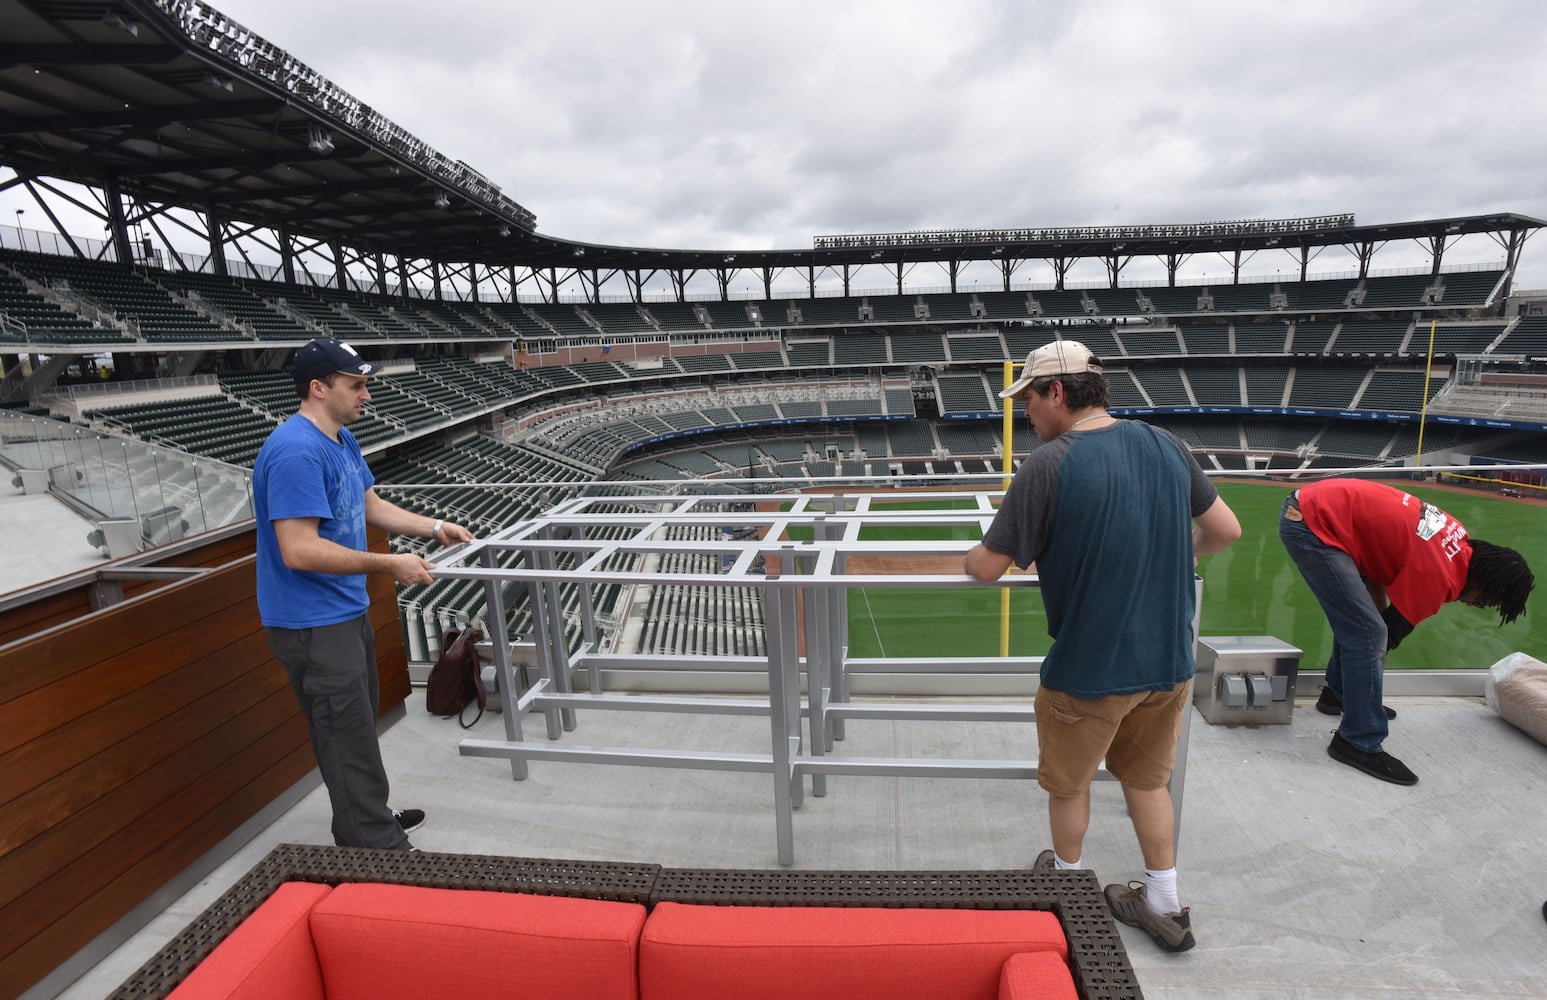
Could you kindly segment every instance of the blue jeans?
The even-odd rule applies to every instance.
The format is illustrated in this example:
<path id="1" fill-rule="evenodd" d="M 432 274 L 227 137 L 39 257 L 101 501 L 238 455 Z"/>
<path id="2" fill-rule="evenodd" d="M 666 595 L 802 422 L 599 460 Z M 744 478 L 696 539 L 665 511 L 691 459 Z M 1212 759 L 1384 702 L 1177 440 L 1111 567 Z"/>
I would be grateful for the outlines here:
<path id="1" fill-rule="evenodd" d="M 1338 732 L 1347 743 L 1367 752 L 1379 751 L 1389 731 L 1382 700 L 1383 672 L 1387 638 L 1387 627 L 1351 556 L 1321 541 L 1302 521 L 1289 519 L 1286 512 L 1299 509 L 1295 493 L 1286 499 L 1279 523 L 1279 535 L 1291 557 L 1325 613 L 1333 634 L 1333 648 L 1326 669 L 1326 687 L 1342 700 L 1343 716 Z"/>

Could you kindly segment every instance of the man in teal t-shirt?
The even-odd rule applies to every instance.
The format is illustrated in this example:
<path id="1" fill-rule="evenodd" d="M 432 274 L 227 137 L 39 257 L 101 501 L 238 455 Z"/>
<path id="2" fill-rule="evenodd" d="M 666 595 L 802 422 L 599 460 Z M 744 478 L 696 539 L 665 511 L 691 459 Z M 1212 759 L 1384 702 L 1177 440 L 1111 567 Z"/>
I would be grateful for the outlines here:
<path id="1" fill-rule="evenodd" d="M 1079 868 L 1089 819 L 1090 785 L 1102 761 L 1122 785 L 1147 868 L 1145 883 L 1107 886 L 1106 897 L 1117 919 L 1143 929 L 1168 951 L 1193 947 L 1189 910 L 1181 907 L 1176 889 L 1173 806 L 1167 788 L 1193 673 L 1194 556 L 1226 549 L 1240 534 L 1239 522 L 1183 444 L 1170 434 L 1138 421 L 1117 420 L 1108 414 L 1108 386 L 1099 362 L 1083 344 L 1057 340 L 1030 353 L 1020 378 L 1000 396 L 1022 400 L 1042 446 L 1025 458 L 982 542 L 968 553 L 964 569 L 980 582 L 996 581 L 1012 563 L 1024 570 L 1035 564 L 1053 643 L 1042 667 L 1035 712 L 1039 744 L 1038 781 L 1048 792 L 1053 848 L 1038 857 L 1038 867 Z"/>
<path id="2" fill-rule="evenodd" d="M 257 602 L 270 646 L 286 670 L 309 727 L 313 748 L 333 809 L 332 833 L 338 845 L 411 850 L 406 834 L 424 821 L 422 810 L 393 811 L 388 804 L 389 787 L 375 726 L 380 702 L 365 574 L 388 573 L 401 585 L 432 582 L 433 564 L 412 553 L 374 553 L 367 550 L 367 525 L 392 533 L 426 535 L 446 544 L 472 540 L 472 534 L 458 525 L 413 514 L 378 496 L 358 443 L 344 425 L 357 419 L 370 395 L 365 383 L 379 368 L 339 341 L 319 338 L 298 349 L 291 368 L 300 402 L 298 412 L 272 432 L 257 456 L 252 480 L 257 534 Z"/>

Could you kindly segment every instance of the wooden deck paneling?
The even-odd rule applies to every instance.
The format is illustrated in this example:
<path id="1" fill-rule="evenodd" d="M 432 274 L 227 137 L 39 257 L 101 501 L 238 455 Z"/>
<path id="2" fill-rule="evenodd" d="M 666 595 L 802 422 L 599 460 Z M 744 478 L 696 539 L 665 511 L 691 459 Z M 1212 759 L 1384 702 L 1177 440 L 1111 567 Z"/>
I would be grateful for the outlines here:
<path id="1" fill-rule="evenodd" d="M 156 565 L 206 568 L 192 579 L 124 584 L 125 601 L 100 610 L 89 610 L 98 570 L 0 616 L 0 782 L 0 998 L 14 998 L 70 958 L 283 793 L 314 767 L 309 737 L 282 666 L 273 658 L 256 612 L 254 534 L 250 529 L 179 551 Z M 400 705 L 410 690 L 393 580 L 379 576 L 370 580 L 383 714 Z M 372 549 L 386 551 L 386 536 L 373 534 Z"/>

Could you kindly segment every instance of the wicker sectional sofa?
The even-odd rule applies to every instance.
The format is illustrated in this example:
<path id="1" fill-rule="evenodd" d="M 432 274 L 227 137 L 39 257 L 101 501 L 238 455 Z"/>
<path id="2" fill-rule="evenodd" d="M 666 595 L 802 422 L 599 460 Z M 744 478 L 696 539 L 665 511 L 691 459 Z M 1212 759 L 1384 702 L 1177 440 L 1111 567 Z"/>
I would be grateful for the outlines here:
<path id="1" fill-rule="evenodd" d="M 114 1000 L 238 998 L 411 997 L 569 997 L 596 1000 L 708 996 L 734 998 L 908 996 L 994 1000 L 1113 1000 L 1142 997 L 1093 874 L 1010 871 L 924 872 L 672 869 L 651 865 L 376 851 L 285 845 L 275 849 L 113 994 Z"/>

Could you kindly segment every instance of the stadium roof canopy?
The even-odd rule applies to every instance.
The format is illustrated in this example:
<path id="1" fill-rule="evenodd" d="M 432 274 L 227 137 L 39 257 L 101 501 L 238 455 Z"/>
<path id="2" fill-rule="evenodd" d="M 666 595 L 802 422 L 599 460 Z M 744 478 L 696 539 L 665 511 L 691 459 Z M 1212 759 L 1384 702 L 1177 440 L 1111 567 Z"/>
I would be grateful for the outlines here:
<path id="1" fill-rule="evenodd" d="M 537 233 L 535 216 L 467 164 L 449 159 L 278 47 L 197 0 L 0 0 L 0 162 L 18 172 L 0 188 L 26 184 L 35 194 L 52 179 L 78 182 L 104 193 L 103 218 L 119 259 L 133 259 L 126 225 L 156 221 L 167 208 L 189 209 L 203 217 L 212 258 L 226 242 L 259 229 L 278 234 L 285 254 L 296 241 L 380 257 L 590 274 L 593 289 L 600 271 L 624 272 L 637 290 L 642 272 L 668 271 L 682 289 L 682 275 L 713 270 L 724 290 L 728 273 L 789 268 L 841 268 L 882 264 L 900 268 L 914 262 L 942 263 L 954 277 L 956 265 L 980 259 L 999 262 L 1008 280 L 1015 261 L 1050 260 L 1060 277 L 1074 259 L 1103 258 L 1114 286 L 1126 261 L 1148 255 L 1165 259 L 1173 276 L 1179 260 L 1203 252 L 1240 256 L 1267 249 L 1298 251 L 1302 273 L 1316 246 L 1350 246 L 1365 271 L 1376 247 L 1398 239 L 1425 242 L 1438 269 L 1447 241 L 1476 232 L 1493 235 L 1512 266 L 1527 236 L 1547 222 L 1507 213 L 1378 225 L 1357 225 L 1351 216 L 1159 226 L 937 231 L 816 238 L 808 248 L 692 250 L 591 244 Z"/>

